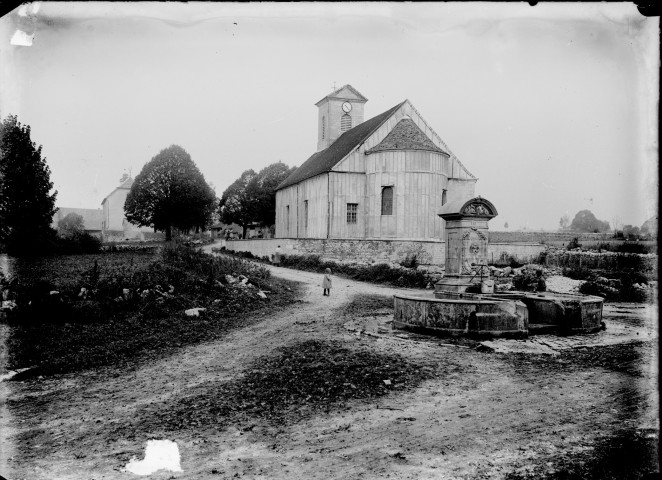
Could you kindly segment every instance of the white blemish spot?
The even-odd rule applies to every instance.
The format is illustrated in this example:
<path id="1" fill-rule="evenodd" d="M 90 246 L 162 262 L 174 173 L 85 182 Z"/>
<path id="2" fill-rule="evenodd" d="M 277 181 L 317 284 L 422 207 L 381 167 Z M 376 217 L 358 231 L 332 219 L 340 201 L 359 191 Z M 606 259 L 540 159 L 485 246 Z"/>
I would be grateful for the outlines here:
<path id="1" fill-rule="evenodd" d="M 28 16 L 29 15 L 33 15 L 37 14 L 40 8 L 40 2 L 32 2 L 34 3 L 29 4 L 31 3 L 21 5 L 18 9 L 18 15 L 22 17 Z"/>
<path id="2" fill-rule="evenodd" d="M 181 473 L 180 456 L 177 444 L 169 440 L 148 440 L 145 452 L 145 459 L 139 460 L 134 457 L 125 467 L 125 471 L 139 475 L 148 475 L 162 469 Z"/>
<path id="3" fill-rule="evenodd" d="M 10 42 L 11 45 L 26 46 L 32 46 L 34 35 L 30 33 L 30 35 L 23 31 L 17 29 L 11 39 Z"/>

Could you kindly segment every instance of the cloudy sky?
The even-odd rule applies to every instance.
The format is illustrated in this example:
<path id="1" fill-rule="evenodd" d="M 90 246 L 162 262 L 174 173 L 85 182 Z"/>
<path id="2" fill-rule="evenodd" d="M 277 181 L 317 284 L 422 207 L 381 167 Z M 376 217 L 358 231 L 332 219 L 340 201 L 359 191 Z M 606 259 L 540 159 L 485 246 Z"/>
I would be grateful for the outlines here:
<path id="1" fill-rule="evenodd" d="M 315 151 L 317 139 L 317 101 L 338 87 L 349 83 L 367 98 L 365 119 L 375 116 L 408 98 L 478 180 L 477 193 L 493 201 L 500 213 L 489 228 L 557 229 L 560 216 L 588 208 L 602 220 L 638 225 L 657 212 L 657 127 L 659 18 L 643 18 L 631 3 L 506 4 L 502 3 L 349 3 L 345 4 L 87 3 L 27 4 L 0 19 L 0 116 L 14 114 L 32 127 L 33 140 L 42 145 L 58 195 L 57 206 L 95 208 L 117 184 L 124 170 L 137 175 L 144 164 L 172 143 L 184 146 L 219 196 L 247 168 L 258 170 L 278 160 L 297 167 Z"/>

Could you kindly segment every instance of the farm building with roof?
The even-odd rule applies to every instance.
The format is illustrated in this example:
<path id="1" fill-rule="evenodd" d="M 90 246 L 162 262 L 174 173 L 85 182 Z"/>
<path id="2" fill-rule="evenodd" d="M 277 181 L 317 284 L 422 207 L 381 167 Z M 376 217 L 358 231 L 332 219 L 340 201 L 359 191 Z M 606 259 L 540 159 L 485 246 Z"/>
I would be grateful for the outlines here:
<path id="1" fill-rule="evenodd" d="M 444 241 L 444 222 L 438 214 L 445 202 L 472 198 L 477 180 L 464 166 L 407 99 L 365 122 L 363 117 L 366 98 L 350 85 L 345 85 L 318 101 L 318 138 L 317 151 L 279 185 L 276 194 L 276 237 L 298 239 L 351 239 Z"/>

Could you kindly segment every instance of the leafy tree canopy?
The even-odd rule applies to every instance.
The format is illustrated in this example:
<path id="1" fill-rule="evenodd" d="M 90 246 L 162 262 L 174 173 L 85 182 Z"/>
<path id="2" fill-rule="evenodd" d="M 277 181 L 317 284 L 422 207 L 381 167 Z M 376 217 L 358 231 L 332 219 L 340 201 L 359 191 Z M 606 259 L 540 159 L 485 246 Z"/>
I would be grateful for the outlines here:
<path id="1" fill-rule="evenodd" d="M 80 235 L 84 232 L 84 220 L 82 216 L 73 212 L 68 214 L 64 217 L 58 221 L 58 225 L 57 227 L 59 235 L 64 238 L 71 238 Z"/>
<path id="2" fill-rule="evenodd" d="M 598 220 L 592 212 L 588 210 L 582 210 L 576 214 L 570 225 L 570 230 L 575 232 L 590 233 L 602 233 L 610 230 L 609 222 Z"/>
<path id="3" fill-rule="evenodd" d="M 223 223 L 235 223 L 242 226 L 244 239 L 246 235 L 247 227 L 254 222 L 266 227 L 275 224 L 275 199 L 277 186 L 294 171 L 296 167 L 290 167 L 279 161 L 266 167 L 256 174 L 254 170 L 247 170 L 224 192 L 219 205 L 220 218 Z"/>
<path id="4" fill-rule="evenodd" d="M 258 204 L 257 183 L 252 181 L 256 176 L 255 170 L 250 169 L 243 172 L 240 177 L 225 190 L 219 202 L 219 214 L 221 222 L 228 224 L 235 223 L 241 226 L 243 230 L 242 238 L 246 237 L 247 228 L 257 217 Z"/>
<path id="5" fill-rule="evenodd" d="M 54 232 L 50 226 L 55 209 L 56 192 L 50 193 L 54 184 L 50 180 L 50 169 L 41 155 L 42 147 L 35 144 L 31 139 L 31 127 L 19 123 L 16 116 L 9 116 L 0 125 L 0 243 L 4 244 L 8 252 L 16 255 L 31 254 L 38 254 L 38 250 L 53 240 Z"/>
<path id="6" fill-rule="evenodd" d="M 144 166 L 140 173 L 135 179 L 124 205 L 125 216 L 129 222 L 142 226 L 153 226 L 156 230 L 165 231 L 167 240 L 172 239 L 172 227 L 187 230 L 193 228 L 203 228 L 210 224 L 212 214 L 216 206 L 216 199 L 214 191 L 208 184 L 188 153 L 181 146 L 173 145 L 163 150 Z"/>

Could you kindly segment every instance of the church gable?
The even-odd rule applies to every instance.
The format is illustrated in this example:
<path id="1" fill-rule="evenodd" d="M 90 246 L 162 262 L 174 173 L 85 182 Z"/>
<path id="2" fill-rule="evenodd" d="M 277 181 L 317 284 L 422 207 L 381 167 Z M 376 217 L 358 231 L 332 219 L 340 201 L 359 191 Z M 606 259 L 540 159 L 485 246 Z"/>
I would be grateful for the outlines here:
<path id="1" fill-rule="evenodd" d="M 331 98 L 336 99 L 340 99 L 353 100 L 363 102 L 367 102 L 368 99 L 358 92 L 355 88 L 348 84 L 341 87 L 330 94 L 326 96 L 316 103 L 316 106 L 320 104 L 324 101 Z"/>
<path id="2" fill-rule="evenodd" d="M 430 151 L 447 154 L 446 152 L 434 144 L 413 121 L 410 117 L 403 117 L 380 143 L 364 152 L 368 154 L 384 151 L 401 150 L 421 150 Z"/>

